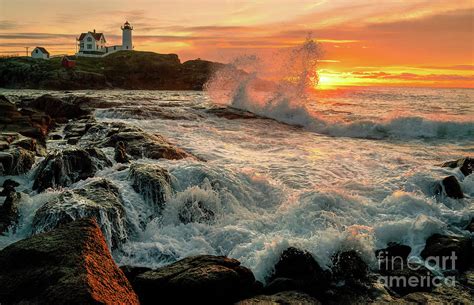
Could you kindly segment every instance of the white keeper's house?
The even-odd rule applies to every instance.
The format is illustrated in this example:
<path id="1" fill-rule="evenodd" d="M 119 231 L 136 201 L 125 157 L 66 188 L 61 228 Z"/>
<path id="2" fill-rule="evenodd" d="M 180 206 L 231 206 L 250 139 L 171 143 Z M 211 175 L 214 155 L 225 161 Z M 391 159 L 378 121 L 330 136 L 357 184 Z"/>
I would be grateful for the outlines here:
<path id="1" fill-rule="evenodd" d="M 105 37 L 103 33 L 99 33 L 94 30 L 86 33 L 82 33 L 77 39 L 78 45 L 78 51 L 75 56 L 92 57 L 102 57 L 115 52 L 122 50 L 133 50 L 132 37 L 132 32 L 133 28 L 128 21 L 121 27 L 122 31 L 122 45 L 107 46 L 107 42 Z"/>

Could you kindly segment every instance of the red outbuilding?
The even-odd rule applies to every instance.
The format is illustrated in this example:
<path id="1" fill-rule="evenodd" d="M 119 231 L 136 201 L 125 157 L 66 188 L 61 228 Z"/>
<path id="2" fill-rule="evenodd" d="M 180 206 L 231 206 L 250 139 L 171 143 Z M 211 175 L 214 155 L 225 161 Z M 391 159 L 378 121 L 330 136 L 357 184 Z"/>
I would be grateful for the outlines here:
<path id="1" fill-rule="evenodd" d="M 67 56 L 64 56 L 62 59 L 61 63 L 64 68 L 69 69 L 74 68 L 76 64 L 76 61 L 68 58 Z"/>

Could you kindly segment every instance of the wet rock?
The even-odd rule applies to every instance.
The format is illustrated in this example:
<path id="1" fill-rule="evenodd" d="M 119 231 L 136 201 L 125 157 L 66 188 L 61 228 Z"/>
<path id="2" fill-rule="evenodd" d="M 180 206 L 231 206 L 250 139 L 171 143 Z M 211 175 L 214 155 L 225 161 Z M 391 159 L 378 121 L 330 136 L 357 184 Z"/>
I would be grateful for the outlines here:
<path id="1" fill-rule="evenodd" d="M 49 137 L 50 140 L 61 140 L 64 138 L 59 134 L 50 134 Z"/>
<path id="2" fill-rule="evenodd" d="M 414 261 L 407 263 L 395 259 L 390 261 L 379 270 L 381 275 L 379 281 L 394 292 L 400 296 L 415 292 L 428 292 L 434 289 L 436 287 L 432 280 L 435 280 L 435 276 L 431 271 L 421 264 Z"/>
<path id="3" fill-rule="evenodd" d="M 6 179 L 3 184 L 2 186 L 5 188 L 6 187 L 10 186 L 17 187 L 21 185 L 17 182 L 11 179 Z"/>
<path id="4" fill-rule="evenodd" d="M 102 234 L 95 221 L 84 219 L 63 226 L 47 233 L 40 234 L 17 242 L 0 251 L 0 295 L 3 303 L 9 304 L 139 304 L 138 299 L 131 286 L 121 270 L 117 267 L 110 254 Z"/>
<path id="5" fill-rule="evenodd" d="M 3 96 L 0 96 L 0 130 L 2 133 L 9 132 L 16 132 L 25 136 L 36 139 L 43 143 L 46 135 L 51 126 L 51 121 L 50 117 L 42 113 L 35 111 L 23 112 L 18 110 L 15 104 L 11 103 L 8 99 Z"/>
<path id="6" fill-rule="evenodd" d="M 14 189 L 8 191 L 5 195 L 6 197 L 3 203 L 0 207 L 0 234 L 2 234 L 11 226 L 16 224 L 18 220 L 19 216 L 19 205 L 21 197 L 21 194 L 14 191 Z M 11 183 L 9 186 L 11 187 Z M 5 191 L 5 185 L 4 188 Z"/>
<path id="7" fill-rule="evenodd" d="M 79 103 L 74 100 L 69 100 L 58 98 L 48 94 L 46 94 L 33 100 L 25 100 L 20 104 L 24 107 L 32 108 L 43 112 L 53 118 L 68 118 L 66 119 L 78 118 L 82 116 L 90 114 L 90 110 L 86 110 L 82 109 Z"/>
<path id="8" fill-rule="evenodd" d="M 146 164 L 134 163 L 130 166 L 129 177 L 133 188 L 136 192 L 140 193 L 147 203 L 151 204 L 153 210 L 155 214 L 160 212 L 164 207 L 165 202 L 171 191 L 171 178 L 167 170 L 155 164 Z"/>
<path id="9" fill-rule="evenodd" d="M 162 136 L 149 134 L 142 131 L 134 132 L 120 132 L 113 135 L 106 141 L 102 145 L 106 147 L 115 147 L 119 141 L 127 143 L 126 150 L 127 153 L 135 158 L 141 158 L 145 157 L 153 159 L 161 159 L 161 158 L 173 160 L 182 159 L 190 156 L 189 154 L 171 144 Z"/>
<path id="10" fill-rule="evenodd" d="M 120 266 L 120 268 L 131 284 L 134 288 L 135 290 L 135 280 L 137 276 L 146 272 L 153 270 L 151 268 L 134 266 L 124 265 L 126 266 Z"/>
<path id="11" fill-rule="evenodd" d="M 115 107 L 107 110 L 107 113 L 111 116 L 115 118 L 132 119 L 153 119 L 176 120 L 196 120 L 200 118 L 200 116 L 196 114 L 192 113 L 187 109 L 181 109 L 177 107 L 174 109 L 167 109 L 166 105 L 159 105 L 157 106 L 142 106 L 139 108 L 133 106 Z"/>
<path id="12" fill-rule="evenodd" d="M 305 290 L 305 285 L 303 284 L 302 286 L 301 281 L 289 278 L 277 277 L 269 282 L 264 288 L 265 295 L 266 294 L 272 294 L 284 291 L 299 290 Z"/>
<path id="13" fill-rule="evenodd" d="M 125 212 L 118 188 L 108 180 L 103 179 L 95 181 L 80 189 L 66 191 L 57 198 L 44 204 L 36 213 L 33 220 L 32 228 L 33 234 L 49 231 L 56 228 L 62 224 L 71 222 L 84 217 L 92 218 L 96 220 L 100 227 L 108 243 L 111 248 L 116 248 L 126 240 L 128 234 L 126 228 Z"/>
<path id="14" fill-rule="evenodd" d="M 253 119 L 262 118 L 257 115 L 251 112 L 246 111 L 230 107 L 221 107 L 219 108 L 212 108 L 208 110 L 207 109 L 207 113 L 213 114 L 213 115 L 231 120 L 242 119 Z"/>
<path id="15" fill-rule="evenodd" d="M 367 264 L 363 261 L 358 252 L 354 250 L 349 251 L 341 252 L 335 254 L 332 259 L 333 263 L 332 272 L 335 280 L 341 280 L 353 282 L 366 281 L 368 278 L 368 268 Z"/>
<path id="16" fill-rule="evenodd" d="M 464 195 L 460 185 L 456 177 L 452 176 L 448 176 L 441 181 L 439 186 L 437 190 L 436 191 L 437 194 L 441 194 L 443 193 L 447 196 L 451 198 L 457 199 L 461 199 L 464 198 Z"/>
<path id="17" fill-rule="evenodd" d="M 6 151 L 0 152 L 0 175 L 18 175 L 23 174 L 29 171 L 33 165 L 35 161 L 35 154 L 32 152 L 27 150 L 20 147 L 15 147 L 17 148 L 12 148 Z"/>
<path id="18" fill-rule="evenodd" d="M 5 180 L 2 186 L 3 188 L 1 192 L 0 191 L 0 196 L 8 196 L 11 192 L 15 192 L 15 188 L 19 186 L 20 184 L 14 180 L 8 179 L 6 180 Z"/>
<path id="19" fill-rule="evenodd" d="M 446 167 L 455 168 L 459 167 L 461 172 L 466 176 L 472 174 L 474 167 L 474 158 L 466 157 L 467 158 L 462 158 L 454 161 L 450 161 L 446 162 L 441 165 L 442 167 Z"/>
<path id="20" fill-rule="evenodd" d="M 84 131 L 71 134 L 79 138 L 78 145 L 83 146 L 108 147 L 115 148 L 119 142 L 125 143 L 125 147 L 126 153 L 135 159 L 144 158 L 159 159 L 163 158 L 168 159 L 181 159 L 193 156 L 170 143 L 163 136 L 150 134 L 136 127 L 121 123 L 101 123 L 92 125 Z M 65 136 L 68 137 L 67 131 Z"/>
<path id="21" fill-rule="evenodd" d="M 421 305 L 442 304 L 472 304 L 473 297 L 472 294 L 472 290 L 466 289 L 458 285 L 453 286 L 455 287 L 442 286 L 436 287 L 433 291 L 429 292 L 419 292 L 411 293 L 400 299 L 397 299 L 390 304 L 417 304 Z"/>
<path id="22" fill-rule="evenodd" d="M 126 153 L 126 148 L 124 142 L 118 141 L 115 148 L 115 153 L 114 158 L 116 162 L 121 163 L 128 163 L 129 161 L 129 159 Z"/>
<path id="23" fill-rule="evenodd" d="M 214 304 L 230 304 L 251 295 L 255 284 L 255 279 L 251 271 L 244 267 L 240 266 L 240 262 L 234 259 L 218 256 L 203 255 L 201 256 L 189 257 L 167 266 L 151 271 L 146 272 L 137 276 L 135 282 L 135 288 L 142 304 L 155 304 L 157 300 L 173 300 L 173 303 Z"/>
<path id="24" fill-rule="evenodd" d="M 79 120 L 75 120 L 71 121 L 65 126 L 63 131 L 65 135 L 64 138 L 67 139 L 77 139 L 77 142 L 94 124 L 94 120 L 90 119 L 81 119 Z"/>
<path id="25" fill-rule="evenodd" d="M 308 251 L 298 249 L 293 247 L 289 247 L 282 253 L 279 260 L 276 264 L 274 269 L 275 269 L 273 276 L 275 279 L 280 277 L 285 278 L 299 279 L 312 278 L 315 274 L 319 274 L 323 272 L 322 268 L 319 265 L 313 257 Z"/>
<path id="26" fill-rule="evenodd" d="M 404 245 L 397 243 L 389 242 L 387 247 L 383 249 L 376 250 L 375 255 L 378 261 L 379 267 L 387 269 L 391 265 L 393 261 L 406 262 L 411 251 L 411 246 Z"/>
<path id="27" fill-rule="evenodd" d="M 201 223 L 206 223 L 211 224 L 215 219 L 215 215 L 214 211 L 206 206 L 206 204 L 198 200 L 197 201 L 190 199 L 186 200 L 183 205 L 179 210 L 178 214 L 178 218 L 180 222 L 185 224 L 194 222 Z"/>
<path id="28" fill-rule="evenodd" d="M 46 148 L 43 142 L 39 143 L 37 139 L 26 137 L 16 132 L 5 132 L 0 134 L 0 150 L 7 150 L 11 148 L 19 147 L 32 152 L 39 156 L 44 156 L 46 152 Z"/>
<path id="29" fill-rule="evenodd" d="M 450 269 L 465 270 L 471 266 L 472 260 L 472 242 L 469 237 L 451 236 L 442 235 L 438 234 L 434 234 L 427 239 L 425 247 L 420 255 L 424 259 L 437 264 L 442 269 L 446 270 Z M 454 260 L 453 253 L 456 257 Z"/>
<path id="30" fill-rule="evenodd" d="M 278 293 L 271 295 L 260 295 L 247 299 L 237 302 L 236 305 L 260 305 L 283 304 L 287 304 L 310 305 L 317 305 L 322 304 L 318 300 L 304 293 L 296 291 L 286 291 Z"/>
<path id="31" fill-rule="evenodd" d="M 112 165 L 111 161 L 108 159 L 102 151 L 96 148 L 68 148 L 63 150 L 52 151 L 47 156 L 39 165 L 37 170 L 33 189 L 40 192 L 50 187 L 68 186 L 78 181 L 93 177 L 97 171 Z"/>
<path id="32" fill-rule="evenodd" d="M 281 255 L 279 260 L 274 267 L 274 273 L 271 275 L 269 283 L 265 289 L 266 293 L 274 293 L 280 291 L 297 289 L 308 293 L 312 295 L 316 295 L 326 289 L 329 283 L 330 279 L 329 273 L 323 270 L 308 251 L 298 249 L 293 247 L 288 247 Z"/>

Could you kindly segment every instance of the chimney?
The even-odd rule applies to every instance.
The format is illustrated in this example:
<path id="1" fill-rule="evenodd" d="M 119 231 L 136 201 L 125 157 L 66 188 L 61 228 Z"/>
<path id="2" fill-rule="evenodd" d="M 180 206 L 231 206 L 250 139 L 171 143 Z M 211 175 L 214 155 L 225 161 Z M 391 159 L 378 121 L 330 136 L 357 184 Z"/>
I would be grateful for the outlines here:
<path id="1" fill-rule="evenodd" d="M 93 33 L 96 33 L 96 30 L 94 28 Z"/>

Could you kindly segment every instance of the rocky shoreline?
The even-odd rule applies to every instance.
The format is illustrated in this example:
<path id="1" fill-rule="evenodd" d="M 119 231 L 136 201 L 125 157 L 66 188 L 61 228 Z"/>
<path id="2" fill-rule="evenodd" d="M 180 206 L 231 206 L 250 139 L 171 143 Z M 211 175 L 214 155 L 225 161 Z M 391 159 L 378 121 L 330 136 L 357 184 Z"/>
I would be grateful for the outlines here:
<path id="1" fill-rule="evenodd" d="M 32 236 L 12 244 L 0 251 L 0 304 L 153 304 L 159 302 L 178 304 L 196 303 L 215 304 L 372 304 L 451 303 L 470 304 L 474 294 L 474 274 L 472 237 L 433 234 L 427 240 L 421 256 L 424 260 L 449 257 L 454 253 L 457 261 L 442 270 L 432 270 L 424 265 L 424 261 L 411 262 L 409 255 L 412 249 L 406 245 L 392 243 L 374 253 L 379 260 L 379 266 L 375 269 L 362 259 L 360 253 L 352 249 L 342 249 L 332 256 L 332 268 L 324 269 L 310 253 L 303 249 L 290 247 L 282 252 L 265 284 L 256 280 L 251 270 L 241 265 L 239 261 L 227 257 L 204 255 L 186 258 L 155 270 L 139 266 L 117 266 L 110 255 L 110 249 L 118 249 L 138 229 L 128 224 L 124 215 L 126 211 L 119 187 L 107 179 L 99 179 L 72 190 L 67 186 L 95 176 L 98 171 L 111 167 L 115 163 L 131 171 L 128 178 L 133 188 L 149 204 L 146 217 L 151 218 L 161 213 L 169 193 L 171 177 L 167 170 L 155 164 L 141 163 L 141 158 L 174 160 L 190 158 L 206 162 L 171 143 L 163 135 L 149 133 L 139 128 L 116 122 L 98 123 L 92 114 L 95 109 L 112 107 L 109 103 L 98 99 L 83 97 L 60 98 L 46 95 L 33 99 L 24 99 L 15 104 L 0 95 L 0 175 L 13 177 L 4 181 L 0 196 L 4 197 L 0 210 L 0 235 L 14 231 L 18 225 L 22 192 L 15 191 L 21 186 L 15 176 L 27 173 L 34 167 L 32 191 L 43 192 L 50 188 L 63 190 L 60 195 L 48 201 L 35 213 L 32 225 Z M 213 211 L 203 206 L 184 203 L 179 209 L 179 220 L 183 223 L 191 222 L 212 223 L 215 216 Z M 465 197 L 455 176 L 448 176 L 437 183 L 437 195 L 459 199 Z M 467 157 L 459 160 L 446 162 L 440 166 L 459 169 L 464 176 L 472 175 L 474 159 Z M 381 278 L 389 279 L 397 277 L 418 279 L 418 285 L 400 285 L 392 282 L 380 283 Z M 421 281 L 438 279 L 440 275 L 453 278 L 456 285 L 426 285 Z M 220 109 L 217 114 L 230 119 L 243 114 Z M 50 149 L 47 144 L 51 139 L 60 142 L 60 148 Z M 103 151 L 114 150 L 114 162 Z M 472 220 L 468 227 L 460 229 L 474 231 Z M 191 209 L 199 209 L 200 214 L 192 213 Z"/>
<path id="2" fill-rule="evenodd" d="M 103 58 L 73 57 L 77 65 L 73 68 L 64 68 L 59 57 L 46 60 L 27 57 L 0 58 L 0 88 L 33 89 L 64 90 L 105 89 L 119 88 L 124 89 L 157 90 L 201 90 L 214 71 L 224 66 L 224 64 L 198 59 L 186 61 L 182 63 L 176 54 L 160 54 L 151 52 L 133 51 L 120 51 Z"/>

